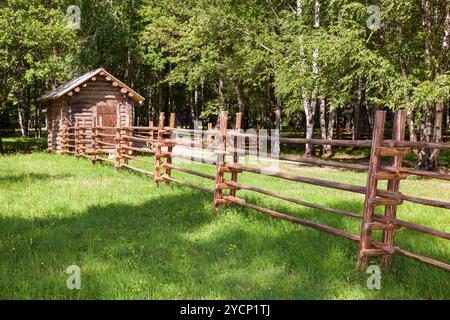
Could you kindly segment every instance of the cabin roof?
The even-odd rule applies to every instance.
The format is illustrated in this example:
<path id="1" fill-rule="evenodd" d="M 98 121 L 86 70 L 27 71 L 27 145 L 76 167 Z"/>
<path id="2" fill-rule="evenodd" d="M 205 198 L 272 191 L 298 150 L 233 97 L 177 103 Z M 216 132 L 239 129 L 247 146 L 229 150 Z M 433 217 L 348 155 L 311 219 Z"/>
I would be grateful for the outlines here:
<path id="1" fill-rule="evenodd" d="M 143 100 L 145 100 L 143 97 L 128 86 L 109 73 L 103 68 L 99 68 L 82 75 L 57 88 L 56 89 L 40 98 L 39 101 L 49 101 L 58 99 L 69 93 L 76 88 L 91 80 L 94 77 L 102 73 L 107 77 L 110 77 L 112 82 L 116 82 L 120 88 L 125 88 L 129 92 L 134 93 L 132 99 L 137 102 L 142 103 Z"/>

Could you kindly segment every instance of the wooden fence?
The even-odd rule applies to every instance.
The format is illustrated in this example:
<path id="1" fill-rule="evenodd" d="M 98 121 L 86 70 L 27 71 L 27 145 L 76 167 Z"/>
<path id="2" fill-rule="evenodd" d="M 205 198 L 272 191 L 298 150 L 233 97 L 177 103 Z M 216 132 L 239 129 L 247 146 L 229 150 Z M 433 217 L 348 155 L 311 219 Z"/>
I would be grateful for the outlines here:
<path id="1" fill-rule="evenodd" d="M 450 264 L 407 251 L 395 245 L 395 234 L 398 229 L 403 228 L 445 239 L 450 241 L 450 234 L 442 231 L 436 230 L 397 218 L 397 208 L 406 201 L 422 205 L 450 209 L 450 202 L 433 200 L 400 193 L 400 182 L 410 175 L 450 181 L 450 175 L 407 168 L 402 165 L 404 156 L 414 148 L 450 149 L 450 144 L 446 143 L 413 142 L 405 141 L 405 129 L 406 111 L 400 110 L 395 113 L 392 139 L 384 140 L 386 112 L 378 110 L 375 120 L 372 140 L 331 140 L 267 137 L 266 139 L 275 143 L 365 147 L 371 149 L 370 161 L 368 165 L 355 164 L 308 158 L 281 157 L 278 159 L 300 163 L 367 172 L 367 183 L 365 187 L 278 172 L 272 172 L 270 176 L 286 180 L 365 195 L 365 201 L 363 214 L 356 213 L 307 202 L 238 182 L 238 176 L 245 173 L 266 174 L 264 170 L 254 166 L 243 164 L 240 160 L 242 156 L 250 153 L 238 144 L 238 139 L 247 139 L 259 145 L 258 135 L 245 134 L 241 130 L 241 114 L 237 114 L 234 129 L 228 129 L 228 116 L 225 111 L 220 114 L 218 127 L 214 130 L 210 124 L 207 130 L 179 129 L 175 127 L 175 114 L 171 114 L 167 128 L 164 113 L 160 114 L 158 127 L 151 125 L 147 127 L 124 127 L 108 128 L 94 122 L 93 127 L 87 127 L 77 122 L 74 127 L 62 126 L 62 153 L 91 159 L 93 163 L 102 162 L 109 162 L 119 169 L 124 168 L 152 176 L 156 185 L 175 183 L 212 194 L 214 214 L 218 214 L 222 204 L 232 204 L 259 211 L 268 215 L 355 241 L 359 243 L 358 269 L 367 269 L 369 257 L 380 256 L 383 267 L 388 267 L 394 254 L 400 254 L 437 267 L 450 271 Z M 349 218 L 362 220 L 360 235 L 356 235 L 328 226 L 284 214 L 246 201 L 238 196 L 238 190 L 245 190 L 272 197 L 302 206 L 320 210 Z M 215 176 L 189 169 L 173 164 L 173 157 L 179 157 L 216 166 Z M 183 172 L 215 182 L 215 189 L 209 189 L 172 178 L 172 171 Z M 200 148 L 203 154 L 214 157 L 213 161 L 206 161 L 193 155 L 174 154 L 173 149 L 177 146 Z M 180 134 L 195 137 L 206 137 L 206 139 L 187 141 L 175 137 Z M 371 238 L 374 230 L 382 230 L 382 241 L 376 241 Z M 147 170 L 133 166 L 134 161 L 154 167 Z M 378 181 L 387 181 L 387 190 L 378 189 Z M 375 214 L 375 207 L 384 207 L 384 215 Z M 140 157 L 135 154 L 154 156 L 154 161 Z M 391 159 L 389 165 L 382 165 L 382 157 Z M 103 133 L 115 129 L 115 135 Z"/>

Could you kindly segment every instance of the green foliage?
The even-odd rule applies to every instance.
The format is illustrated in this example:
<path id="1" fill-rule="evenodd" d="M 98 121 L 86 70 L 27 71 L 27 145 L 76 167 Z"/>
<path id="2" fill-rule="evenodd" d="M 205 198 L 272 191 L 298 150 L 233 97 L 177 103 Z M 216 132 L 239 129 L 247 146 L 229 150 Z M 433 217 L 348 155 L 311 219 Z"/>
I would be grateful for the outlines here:
<path id="1" fill-rule="evenodd" d="M 16 104 L 21 96 L 24 87 L 33 84 L 51 79 L 58 80 L 68 79 L 71 75 L 67 73 L 70 56 L 76 49 L 76 41 L 75 32 L 67 27 L 67 20 L 64 14 L 58 9 L 48 7 L 40 1 L 15 1 L 8 1 L 5 7 L 0 8 L 0 65 L 0 69 L 6 77 L 3 93 L 7 95 L 8 99 Z"/>

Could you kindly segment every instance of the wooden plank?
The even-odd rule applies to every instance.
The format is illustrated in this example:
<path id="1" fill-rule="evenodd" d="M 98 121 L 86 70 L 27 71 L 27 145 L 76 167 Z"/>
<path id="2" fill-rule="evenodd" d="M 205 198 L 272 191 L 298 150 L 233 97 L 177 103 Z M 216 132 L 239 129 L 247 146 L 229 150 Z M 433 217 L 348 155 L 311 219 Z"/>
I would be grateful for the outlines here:
<path id="1" fill-rule="evenodd" d="M 407 175 L 405 174 L 396 173 L 384 172 L 379 172 L 375 173 L 375 179 L 380 180 L 403 180 L 407 179 Z"/>
<path id="2" fill-rule="evenodd" d="M 214 191 L 203 187 L 198 186 L 188 183 L 175 179 L 164 174 L 161 178 L 161 179 L 170 181 L 183 186 L 191 188 L 197 190 L 207 193 L 212 194 L 214 193 Z"/>
<path id="3" fill-rule="evenodd" d="M 221 200 L 223 200 L 223 190 L 216 186 L 219 186 L 224 183 L 224 173 L 219 169 L 225 166 L 225 156 L 226 155 L 222 154 L 217 156 L 216 176 L 215 183 L 216 187 L 214 193 L 214 205 L 213 212 L 216 216 L 219 212 L 221 204 Z M 226 151 L 227 131 L 228 113 L 224 111 L 220 113 L 219 120 L 219 129 L 220 133 L 219 138 L 219 143 L 218 150 L 223 152 Z"/>
<path id="4" fill-rule="evenodd" d="M 360 253 L 361 256 L 364 257 L 378 256 L 385 255 L 389 254 L 389 253 L 383 250 L 379 249 L 364 249 L 366 250 L 361 250 Z"/>
<path id="5" fill-rule="evenodd" d="M 390 147 L 396 147 L 405 148 L 418 149 L 427 148 L 431 149 L 448 150 L 450 149 L 450 143 L 442 143 L 426 142 L 416 141 L 418 142 L 410 141 L 400 141 L 390 140 L 386 140 L 383 142 L 383 146 Z"/>
<path id="6" fill-rule="evenodd" d="M 169 126 L 170 130 L 173 130 L 175 128 L 176 122 L 176 115 L 175 113 L 171 113 L 169 121 Z M 170 155 L 171 156 L 167 157 L 166 163 L 170 165 L 172 162 L 172 154 L 174 145 L 170 144 L 166 147 L 168 147 L 168 152 Z M 172 172 L 170 167 L 169 167 L 167 168 L 166 169 L 166 176 L 167 174 L 170 178 Z M 169 141 L 173 136 L 173 132 L 171 131 L 168 136 Z M 168 184 L 171 182 L 169 181 L 165 182 Z"/>
<path id="7" fill-rule="evenodd" d="M 256 210 L 274 217 L 285 220 L 319 230 L 328 233 L 349 239 L 357 241 L 359 240 L 359 237 L 355 235 L 327 226 L 305 220 L 280 213 L 276 211 L 265 208 L 255 205 L 243 202 L 235 197 L 229 196 L 224 196 L 223 198 L 228 201 L 250 209 Z"/>
<path id="8" fill-rule="evenodd" d="M 161 177 L 160 168 L 162 163 L 161 160 L 161 154 L 162 150 L 161 149 L 161 145 L 163 141 L 163 135 L 162 131 L 164 128 L 165 116 L 164 112 L 161 112 L 159 116 L 158 138 L 158 144 L 156 150 L 156 152 L 155 175 L 154 173 L 155 178 L 154 181 L 157 187 L 159 186 L 160 180 L 159 178 Z"/>
<path id="9" fill-rule="evenodd" d="M 358 257 L 358 269 L 366 269 L 368 265 L 368 261 L 367 256 L 362 255 L 361 252 L 370 249 L 370 245 L 372 240 L 372 231 L 365 228 L 365 224 L 373 222 L 374 208 L 373 202 L 377 195 L 377 189 L 378 181 L 375 176 L 375 173 L 380 170 L 381 164 L 377 149 L 382 143 L 384 136 L 384 129 L 386 117 L 386 111 L 377 111 L 376 113 L 373 134 L 371 153 L 367 182 L 365 201 L 363 217 L 363 221 L 361 229 L 360 246 L 360 254 Z"/>
<path id="10" fill-rule="evenodd" d="M 156 154 L 157 152 L 157 151 L 147 148 L 139 148 L 133 147 L 126 145 L 122 146 L 121 145 L 121 149 L 143 153 L 150 154 Z"/>
<path id="11" fill-rule="evenodd" d="M 412 151 L 408 148 L 392 147 L 377 147 L 376 150 L 378 156 L 395 157 L 401 157 L 405 156 Z"/>
<path id="12" fill-rule="evenodd" d="M 382 167 L 382 169 L 391 172 L 397 173 L 401 173 L 423 177 L 424 177 L 443 180 L 450 181 L 450 174 L 443 173 L 439 172 L 433 172 L 413 169 L 401 167 L 402 168 L 396 168 L 388 166 Z"/>
<path id="13" fill-rule="evenodd" d="M 312 158 L 288 157 L 290 156 L 280 156 L 278 160 L 307 164 L 316 165 L 324 167 L 330 167 L 335 168 L 346 169 L 361 172 L 368 172 L 368 165 L 361 164 L 347 163 L 328 160 L 324 160 Z"/>
<path id="14" fill-rule="evenodd" d="M 375 230 L 396 230 L 400 228 L 398 225 L 394 224 L 388 224 L 377 222 L 373 222 L 371 223 L 366 223 L 365 225 L 365 229 L 368 230 L 368 229 Z M 388 243 L 387 245 L 389 245 Z"/>
<path id="15" fill-rule="evenodd" d="M 303 206 L 328 212 L 333 213 L 344 216 L 360 219 L 362 219 L 362 215 L 343 210 L 332 208 L 311 203 L 289 197 L 285 196 L 259 188 L 232 182 L 227 181 L 224 183 L 237 188 L 235 189 L 251 191 L 266 195 L 283 200 Z"/>
<path id="16" fill-rule="evenodd" d="M 394 117 L 393 136 L 393 140 L 397 142 L 402 142 L 405 138 L 405 134 L 406 120 L 407 114 L 405 110 L 397 110 Z M 384 229 L 383 234 L 383 243 L 387 246 L 394 246 L 395 240 L 395 228 L 391 229 Z M 385 218 L 389 221 L 396 218 L 397 210 L 397 205 L 393 204 L 395 205 L 390 205 L 385 208 Z M 400 179 L 393 178 L 389 179 L 388 177 L 388 190 L 394 192 L 399 192 L 400 188 Z M 400 170 L 402 165 L 403 159 L 402 155 L 396 155 L 392 160 L 391 167 Z M 382 264 L 385 269 L 391 264 L 392 260 L 392 255 L 388 255 L 382 258 Z M 404 174 L 396 173 L 394 175 L 404 176 Z"/>
<path id="17" fill-rule="evenodd" d="M 369 199 L 369 205 L 373 207 L 382 206 L 395 206 L 400 205 L 402 204 L 402 200 L 398 199 L 397 200 L 393 199 L 379 198 L 375 198 L 373 199 Z"/>
<path id="18" fill-rule="evenodd" d="M 236 132 L 240 132 L 242 127 L 242 113 L 238 113 L 236 114 L 235 125 L 235 130 Z M 231 174 L 231 180 L 236 183 L 238 180 L 238 172 L 234 170 Z M 239 155 L 237 152 L 233 152 L 233 161 L 234 165 L 239 163 Z M 238 148 L 238 138 L 236 135 L 233 139 L 233 148 L 236 149 Z M 232 190 L 231 191 L 230 195 L 236 197 L 237 193 L 236 189 Z"/>
<path id="19" fill-rule="evenodd" d="M 154 176 L 154 173 L 149 171 L 134 167 L 127 164 L 123 164 L 120 166 L 131 170 L 134 171 L 144 174 L 152 176 Z"/>
<path id="20" fill-rule="evenodd" d="M 215 180 L 215 176 L 210 175 L 200 172 L 193 170 L 187 169 L 182 167 L 167 163 L 165 163 L 161 165 L 162 168 L 174 170 L 186 173 L 197 176 L 207 179 L 211 180 Z"/>

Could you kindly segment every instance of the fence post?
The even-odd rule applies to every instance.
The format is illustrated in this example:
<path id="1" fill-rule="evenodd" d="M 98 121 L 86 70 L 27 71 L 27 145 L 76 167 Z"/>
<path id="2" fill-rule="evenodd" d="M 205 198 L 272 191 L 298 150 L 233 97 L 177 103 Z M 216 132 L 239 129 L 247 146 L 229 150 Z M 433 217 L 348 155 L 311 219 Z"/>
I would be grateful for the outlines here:
<path id="1" fill-rule="evenodd" d="M 99 116 L 99 121 L 97 129 L 97 135 L 96 139 L 97 143 L 97 153 L 99 153 L 101 158 L 103 158 L 104 154 L 103 152 L 104 148 L 104 145 L 102 144 L 103 140 L 103 137 L 100 135 L 104 134 L 102 116 Z M 98 161 L 98 158 L 97 159 Z"/>
<path id="2" fill-rule="evenodd" d="M 74 134 L 75 140 L 75 156 L 78 157 L 80 156 L 80 151 L 79 146 L 80 144 L 79 139 L 80 141 L 80 136 L 79 119 L 76 119 L 75 122 Z"/>
<path id="3" fill-rule="evenodd" d="M 393 140 L 399 142 L 404 141 L 405 137 L 405 127 L 406 119 L 407 115 L 406 110 L 397 110 L 394 117 L 393 132 Z M 383 242 L 385 246 L 390 247 L 394 246 L 396 229 L 388 229 L 383 231 Z M 388 205 L 385 209 L 385 213 L 386 223 L 390 224 L 390 220 L 396 218 L 397 210 L 397 205 Z M 399 192 L 400 186 L 400 180 L 394 179 L 396 180 L 388 180 L 388 190 L 394 192 Z M 399 169 L 402 167 L 403 157 L 400 155 L 398 155 L 393 157 L 391 164 L 392 168 Z M 391 264 L 392 260 L 392 254 L 382 256 L 382 265 L 385 269 Z"/>
<path id="4" fill-rule="evenodd" d="M 226 151 L 227 131 L 228 113 L 224 111 L 220 113 L 219 122 L 219 135 L 218 148 L 216 151 L 217 155 L 216 178 L 215 182 L 214 201 L 214 207 L 213 211 L 214 215 L 218 215 L 221 205 L 226 202 L 223 198 L 223 192 L 224 176 L 226 161 Z"/>
<path id="5" fill-rule="evenodd" d="M 97 119 L 98 118 L 94 117 L 93 122 L 91 140 L 92 138 L 92 142 L 91 144 L 92 148 L 91 152 L 92 152 L 91 158 L 92 164 L 96 164 L 97 158 L 96 160 L 97 150 Z"/>
<path id="6" fill-rule="evenodd" d="M 65 122 L 61 122 L 60 133 L 60 145 L 61 153 L 63 156 L 66 152 L 66 144 L 67 128 Z"/>
<path id="7" fill-rule="evenodd" d="M 80 151 L 81 149 L 81 155 L 85 156 L 86 154 L 86 150 L 87 146 L 86 142 L 88 137 L 87 131 L 88 131 L 85 118 L 82 122 L 82 127 L 80 135 L 81 136 L 83 141 L 81 144 Z"/>
<path id="8" fill-rule="evenodd" d="M 157 187 L 159 187 L 159 185 L 161 178 L 161 171 L 160 173 L 161 168 L 162 148 L 163 140 L 164 128 L 165 116 L 164 112 L 161 112 L 159 117 L 159 121 L 158 134 L 156 152 L 155 157 L 156 161 L 155 168 L 154 181 Z"/>
<path id="9" fill-rule="evenodd" d="M 364 269 L 368 267 L 368 254 L 372 238 L 372 229 L 367 227 L 373 220 L 375 204 L 374 200 L 376 199 L 378 182 L 376 175 L 377 171 L 379 171 L 381 165 L 378 150 L 383 141 L 384 135 L 384 129 L 386 118 L 386 111 L 377 111 L 376 113 L 372 141 L 370 162 L 368 171 L 367 186 L 364 209 L 362 227 L 361 226 L 360 249 L 358 260 L 358 270 Z"/>
<path id="10" fill-rule="evenodd" d="M 239 149 L 238 141 L 238 137 L 234 136 L 233 144 L 234 148 L 233 153 L 233 161 L 234 165 L 239 163 L 239 152 L 238 147 Z M 237 113 L 236 116 L 235 129 L 235 133 L 241 133 L 242 119 L 242 113 Z M 236 170 L 233 170 L 231 174 L 231 178 L 232 182 L 237 183 L 238 173 Z M 236 197 L 237 191 L 238 190 L 233 188 L 230 192 L 231 196 Z"/>
<path id="11" fill-rule="evenodd" d="M 133 129 L 130 127 L 132 127 L 131 118 L 129 114 L 126 114 L 126 123 L 125 134 L 127 137 L 127 139 L 125 141 L 125 145 L 128 147 L 133 147 L 133 141 L 131 138 L 133 135 Z M 126 154 L 129 156 L 133 156 L 134 153 L 133 150 L 128 149 L 127 151 L 126 149 Z M 125 162 L 126 165 L 129 165 L 129 160 L 127 157 L 124 162 Z"/>
<path id="12" fill-rule="evenodd" d="M 172 140 L 173 136 L 173 129 L 175 128 L 176 120 L 176 114 L 171 112 L 169 124 L 169 128 L 170 132 L 168 138 L 170 140 Z M 172 159 L 173 145 L 171 141 L 168 145 L 168 149 L 167 162 L 168 164 L 172 164 Z M 170 179 L 172 172 L 173 171 L 169 168 L 168 168 L 166 170 L 166 174 Z M 166 180 L 166 184 L 170 184 L 170 180 Z"/>
<path id="13" fill-rule="evenodd" d="M 116 130 L 115 145 L 115 167 L 118 171 L 121 167 L 121 143 L 122 143 L 121 132 L 122 131 L 120 117 L 117 120 Z"/>

